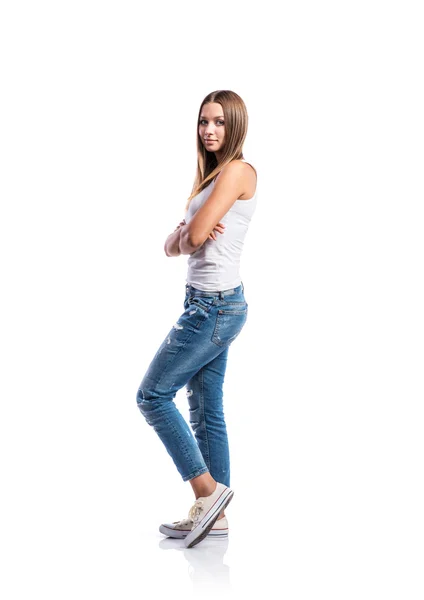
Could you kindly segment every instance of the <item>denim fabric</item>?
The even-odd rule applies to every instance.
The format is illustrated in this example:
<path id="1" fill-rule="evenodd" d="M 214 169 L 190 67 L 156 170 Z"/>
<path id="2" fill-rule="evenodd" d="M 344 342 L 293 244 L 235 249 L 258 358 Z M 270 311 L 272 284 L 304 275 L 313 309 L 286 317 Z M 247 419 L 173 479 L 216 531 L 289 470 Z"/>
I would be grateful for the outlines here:
<path id="1" fill-rule="evenodd" d="M 215 480 L 230 487 L 230 460 L 228 439 L 223 407 L 223 386 L 229 347 L 239 334 L 247 321 L 248 305 L 244 296 L 244 287 L 242 282 L 238 287 L 223 291 L 213 292 L 198 290 L 187 283 L 184 304 L 184 311 L 161 344 L 145 374 L 137 392 L 137 404 L 147 423 L 153 427 L 173 460 L 184 482 L 209 471 Z M 183 386 L 187 387 L 187 396 L 191 429 L 174 402 L 175 395 Z"/>

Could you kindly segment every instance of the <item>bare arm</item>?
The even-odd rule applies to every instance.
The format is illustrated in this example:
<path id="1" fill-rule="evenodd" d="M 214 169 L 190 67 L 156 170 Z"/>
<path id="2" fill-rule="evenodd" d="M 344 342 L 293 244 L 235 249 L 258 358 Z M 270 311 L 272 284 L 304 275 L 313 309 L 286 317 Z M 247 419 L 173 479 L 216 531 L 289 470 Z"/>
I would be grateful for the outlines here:
<path id="1" fill-rule="evenodd" d="M 188 230 L 188 226 L 183 219 L 174 232 L 169 235 L 165 243 L 164 250 L 167 256 L 171 257 L 180 255 L 181 254 L 191 254 L 200 248 L 203 244 L 203 243 L 198 246 L 195 246 L 191 243 L 190 234 Z M 221 222 L 217 224 L 209 235 L 208 238 L 216 240 L 216 231 L 222 234 L 225 229 L 225 225 Z"/>
<path id="2" fill-rule="evenodd" d="M 250 180 L 252 168 L 240 160 L 234 160 L 223 167 L 216 180 L 214 188 L 206 200 L 193 216 L 189 224 L 182 228 L 181 236 L 183 240 L 188 241 L 197 248 L 201 247 L 214 229 L 219 225 L 221 220 L 245 191 L 248 179 Z"/>
<path id="3" fill-rule="evenodd" d="M 191 254 L 201 247 L 202 243 L 200 246 L 196 246 L 192 245 L 189 238 L 187 234 L 188 225 L 187 224 L 183 225 L 180 225 L 173 233 L 169 235 L 165 243 L 164 250 L 168 257 L 175 257 L 181 254 Z"/>

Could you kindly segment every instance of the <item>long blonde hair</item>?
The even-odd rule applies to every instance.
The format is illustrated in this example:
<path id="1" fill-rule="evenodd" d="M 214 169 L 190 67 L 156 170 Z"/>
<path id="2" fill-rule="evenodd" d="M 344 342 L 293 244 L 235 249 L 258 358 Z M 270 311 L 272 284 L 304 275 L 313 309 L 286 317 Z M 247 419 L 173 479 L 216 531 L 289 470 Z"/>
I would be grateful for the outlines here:
<path id="1" fill-rule="evenodd" d="M 226 164 L 236 159 L 243 159 L 242 147 L 247 134 L 248 122 L 248 116 L 245 104 L 240 96 L 235 92 L 228 90 L 217 90 L 207 95 L 203 100 L 199 109 L 196 127 L 197 149 L 197 170 L 191 194 L 187 200 L 185 210 L 187 210 L 193 197 L 202 191 L 219 174 Z M 218 162 L 214 153 L 207 150 L 200 139 L 199 132 L 199 120 L 203 106 L 209 103 L 218 103 L 222 106 L 225 125 L 225 138 L 223 150 L 223 155 L 220 161 Z"/>

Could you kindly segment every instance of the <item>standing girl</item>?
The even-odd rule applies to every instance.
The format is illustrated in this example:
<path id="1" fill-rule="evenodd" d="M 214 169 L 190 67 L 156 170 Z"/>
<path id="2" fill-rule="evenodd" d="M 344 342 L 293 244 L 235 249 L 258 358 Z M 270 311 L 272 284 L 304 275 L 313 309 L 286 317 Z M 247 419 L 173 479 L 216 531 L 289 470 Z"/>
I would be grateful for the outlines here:
<path id="1" fill-rule="evenodd" d="M 187 202 L 185 218 L 167 238 L 164 249 L 167 256 L 188 255 L 188 270 L 185 289 L 184 311 L 163 341 L 146 372 L 137 392 L 137 404 L 146 421 L 156 431 L 184 481 L 190 481 L 196 499 L 186 519 L 160 525 L 159 530 L 167 536 L 185 538 L 185 547 L 192 547 L 207 536 L 222 537 L 228 535 L 228 524 L 224 510 L 235 494 L 230 488 L 230 461 L 228 440 L 223 408 L 223 385 L 229 347 L 245 325 L 248 309 L 239 269 L 244 240 L 256 205 L 256 171 L 243 157 L 242 147 L 247 134 L 248 116 L 244 102 L 237 93 L 221 89 L 206 96 L 200 106 L 197 125 L 197 173 L 192 192 Z M 175 405 L 175 394 L 186 385 L 191 429 Z"/>

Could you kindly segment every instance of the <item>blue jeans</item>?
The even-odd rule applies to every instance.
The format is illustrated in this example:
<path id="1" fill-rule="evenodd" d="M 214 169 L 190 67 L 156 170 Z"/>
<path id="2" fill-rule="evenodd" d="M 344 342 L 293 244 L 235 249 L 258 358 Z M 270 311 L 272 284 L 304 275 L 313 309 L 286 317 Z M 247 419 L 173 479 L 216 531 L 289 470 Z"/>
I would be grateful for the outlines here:
<path id="1" fill-rule="evenodd" d="M 230 487 L 230 462 L 228 438 L 223 408 L 223 385 L 229 347 L 241 331 L 247 319 L 248 305 L 245 300 L 243 282 L 238 287 L 222 291 L 210 292 L 199 290 L 187 284 L 183 312 L 158 349 L 138 389 L 137 404 L 147 423 L 153 427 L 173 460 L 183 480 L 186 481 L 209 471 L 215 480 Z M 186 385 L 191 429 L 173 401 L 177 391 Z"/>

